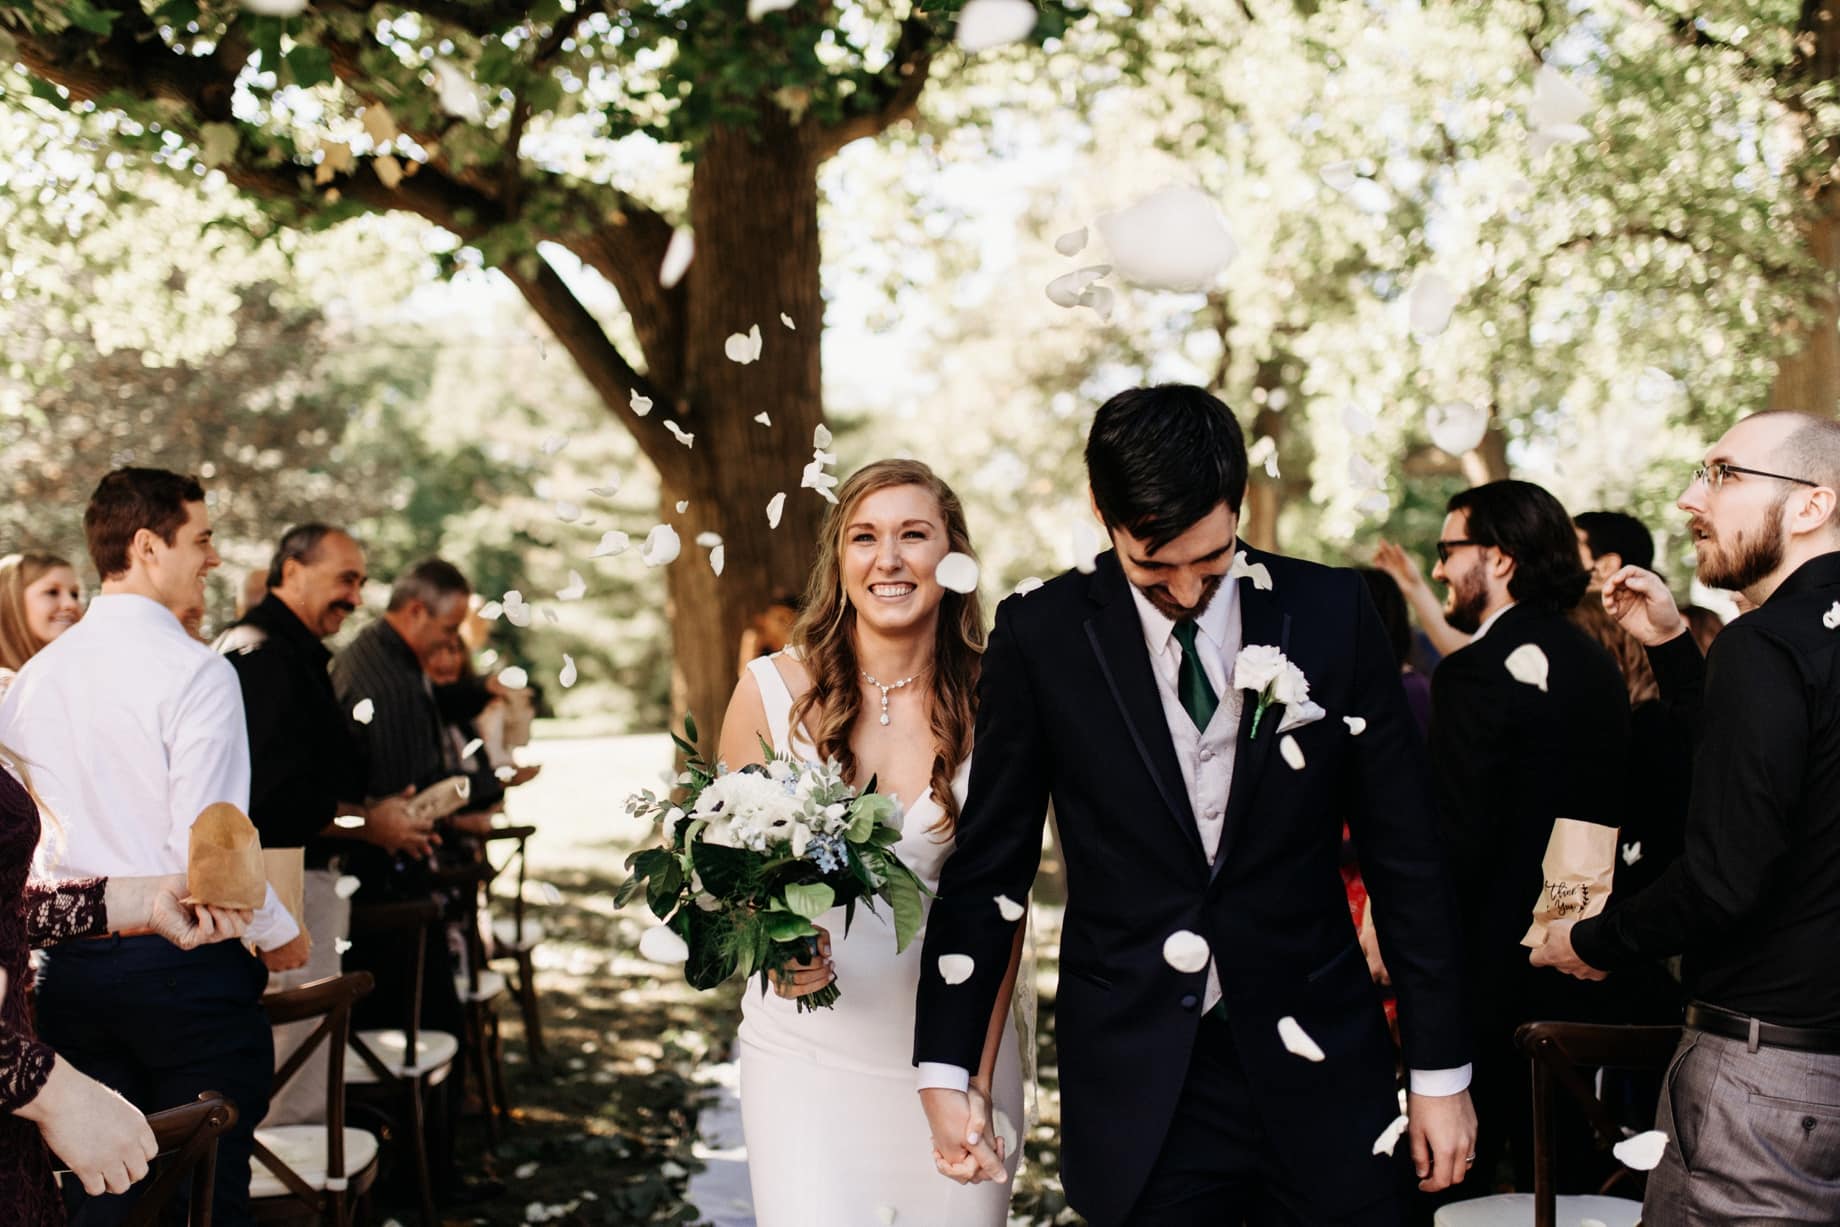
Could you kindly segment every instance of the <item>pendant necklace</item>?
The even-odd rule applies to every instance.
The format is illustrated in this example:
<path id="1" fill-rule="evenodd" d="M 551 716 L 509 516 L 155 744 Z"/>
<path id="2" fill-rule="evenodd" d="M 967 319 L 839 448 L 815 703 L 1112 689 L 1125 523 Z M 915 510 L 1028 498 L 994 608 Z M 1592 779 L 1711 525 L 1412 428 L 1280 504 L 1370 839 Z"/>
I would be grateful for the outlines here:
<path id="1" fill-rule="evenodd" d="M 912 683 L 920 675 L 913 675 L 893 683 L 884 685 L 866 671 L 861 671 L 861 675 L 865 681 L 874 686 L 881 692 L 881 705 L 880 724 L 887 727 L 891 722 L 889 711 L 890 696 L 892 692 Z"/>

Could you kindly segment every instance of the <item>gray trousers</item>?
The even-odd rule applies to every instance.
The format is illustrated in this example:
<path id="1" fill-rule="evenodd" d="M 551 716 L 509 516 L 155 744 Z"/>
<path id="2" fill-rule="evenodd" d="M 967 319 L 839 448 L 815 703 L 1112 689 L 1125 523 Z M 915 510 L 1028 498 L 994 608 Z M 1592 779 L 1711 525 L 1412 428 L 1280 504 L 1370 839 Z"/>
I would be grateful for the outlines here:
<path id="1" fill-rule="evenodd" d="M 1669 1067 L 1655 1125 L 1671 1139 L 1658 1166 L 1649 1175 L 1643 1218 L 1644 1227 L 1728 1227 L 1745 1224 L 1840 1224 L 1840 1054 L 1819 1054 L 1763 1045 L 1753 1052 L 1746 1041 L 1688 1029 Z"/>
<path id="2" fill-rule="evenodd" d="M 304 921 L 313 942 L 307 965 L 297 970 L 270 974 L 268 991 L 291 989 L 341 974 L 339 943 L 349 935 L 350 901 L 339 898 L 335 887 L 341 873 L 336 869 L 308 870 L 304 873 Z M 326 1089 L 328 1046 L 324 1044 L 272 1099 L 264 1127 L 322 1122 L 326 1120 Z M 309 1037 L 318 1023 L 314 1019 L 274 1027 L 276 1069 Z"/>

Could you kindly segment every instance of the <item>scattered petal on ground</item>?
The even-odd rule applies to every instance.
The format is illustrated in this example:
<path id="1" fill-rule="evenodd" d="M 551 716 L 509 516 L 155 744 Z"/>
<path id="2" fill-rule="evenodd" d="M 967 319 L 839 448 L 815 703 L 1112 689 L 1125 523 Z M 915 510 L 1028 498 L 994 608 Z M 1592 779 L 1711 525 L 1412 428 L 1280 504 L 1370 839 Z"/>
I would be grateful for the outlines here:
<path id="1" fill-rule="evenodd" d="M 1190 973 L 1199 971 L 1206 967 L 1211 956 L 1211 949 L 1206 939 L 1193 931 L 1179 930 L 1168 935 L 1163 946 L 1163 956 L 1167 964 L 1179 972 Z"/>
<path id="2" fill-rule="evenodd" d="M 1280 1039 L 1287 1051 L 1292 1054 L 1314 1062 L 1320 1062 L 1325 1059 L 1325 1055 L 1318 1044 L 1308 1035 L 1294 1017 L 1288 1015 L 1279 1019 L 1277 1026 Z"/>
<path id="3" fill-rule="evenodd" d="M 942 558 L 935 568 L 935 580 L 947 590 L 963 594 L 976 591 L 979 577 L 979 569 L 976 560 L 962 553 L 952 552 Z"/>
<path id="4" fill-rule="evenodd" d="M 971 956 L 960 954 L 947 954 L 938 958 L 938 970 L 941 977 L 948 985 L 956 985 L 968 980 L 975 970 L 975 962 Z"/>
<path id="5" fill-rule="evenodd" d="M 1660 1131 L 1647 1131 L 1618 1143 L 1613 1148 L 1613 1155 L 1626 1166 L 1636 1170 L 1647 1171 L 1652 1170 L 1659 1164 L 1669 1140 L 1666 1134 Z"/>
<path id="6" fill-rule="evenodd" d="M 358 701 L 353 707 L 351 713 L 353 719 L 361 724 L 368 725 L 373 721 L 375 707 L 374 702 L 369 698 L 365 698 Z"/>
<path id="7" fill-rule="evenodd" d="M 1537 644 L 1527 643 L 1513 650 L 1504 662 L 1511 675 L 1517 680 L 1536 687 L 1544 692 L 1548 691 L 1549 665 L 1547 657 Z"/>

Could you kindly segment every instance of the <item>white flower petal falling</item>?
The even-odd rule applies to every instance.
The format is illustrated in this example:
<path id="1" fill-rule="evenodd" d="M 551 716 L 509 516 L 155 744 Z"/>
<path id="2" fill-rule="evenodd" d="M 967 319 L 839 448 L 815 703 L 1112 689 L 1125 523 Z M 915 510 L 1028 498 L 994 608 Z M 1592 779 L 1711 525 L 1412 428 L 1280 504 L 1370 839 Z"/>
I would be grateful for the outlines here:
<path id="1" fill-rule="evenodd" d="M 1313 1062 L 1323 1062 L 1325 1055 L 1319 1045 L 1304 1030 L 1294 1017 L 1286 1015 L 1278 1020 L 1277 1028 L 1280 1039 L 1286 1050 L 1292 1054 Z"/>
<path id="2" fill-rule="evenodd" d="M 725 566 L 725 545 L 717 544 L 710 551 L 708 559 L 710 567 L 715 575 L 721 577 Z"/>
<path id="3" fill-rule="evenodd" d="M 1621 847 L 1621 856 L 1625 866 L 1632 866 L 1642 858 L 1642 847 L 1640 841 L 1634 841 Z"/>
<path id="4" fill-rule="evenodd" d="M 756 324 L 751 326 L 748 332 L 731 334 L 725 341 L 725 355 L 732 361 L 742 365 L 752 364 L 761 357 L 763 342 L 759 326 Z"/>
<path id="5" fill-rule="evenodd" d="M 695 246 L 693 230 L 681 227 L 674 230 L 661 264 L 659 275 L 660 285 L 667 290 L 675 287 L 687 271 L 694 257 Z"/>
<path id="6" fill-rule="evenodd" d="M 519 690 L 526 688 L 528 684 L 528 672 L 520 666 L 508 666 L 497 674 L 497 679 L 501 685 L 508 689 Z"/>
<path id="7" fill-rule="evenodd" d="M 1054 240 L 1054 248 L 1061 256 L 1072 257 L 1080 253 L 1087 246 L 1089 231 L 1088 227 L 1083 226 L 1075 230 L 1064 233 Z"/>
<path id="8" fill-rule="evenodd" d="M 335 883 L 335 896 L 341 899 L 349 899 L 354 896 L 361 887 L 361 880 L 355 876 L 346 874 L 338 877 Z"/>
<path id="9" fill-rule="evenodd" d="M 1373 216 L 1385 214 L 1393 207 L 1393 197 L 1386 187 L 1372 179 L 1363 177 L 1355 180 L 1345 191 L 1346 198 L 1358 211 Z"/>
<path id="10" fill-rule="evenodd" d="M 501 782 L 507 782 L 516 776 L 517 770 L 514 766 L 508 765 L 504 765 L 495 769 L 494 774 L 496 779 Z"/>
<path id="11" fill-rule="evenodd" d="M 753 420 L 760 425 L 770 428 L 772 424 L 769 413 L 763 411 L 755 416 Z"/>
<path id="12" fill-rule="evenodd" d="M 246 11 L 258 16 L 285 18 L 297 16 L 304 12 L 308 6 L 308 0 L 239 0 L 241 7 Z"/>
<path id="13" fill-rule="evenodd" d="M 1006 922 L 1013 922 L 1020 920 L 1025 910 L 1023 906 L 1005 895 L 996 895 L 995 902 L 1000 914 Z"/>
<path id="14" fill-rule="evenodd" d="M 369 725 L 374 718 L 375 706 L 373 700 L 369 698 L 363 698 L 354 705 L 351 711 L 352 718 L 357 722 L 364 725 Z"/>
<path id="15" fill-rule="evenodd" d="M 1372 1148 L 1372 1155 L 1393 1155 L 1398 1142 L 1408 1127 L 1409 1121 L 1407 1115 L 1401 1114 L 1396 1117 L 1376 1139 Z"/>
<path id="16" fill-rule="evenodd" d="M 813 439 L 814 449 L 823 450 L 830 448 L 834 440 L 833 434 L 828 427 L 821 423 L 814 428 Z"/>
<path id="17" fill-rule="evenodd" d="M 1279 751 L 1286 764 L 1294 770 L 1302 770 L 1306 764 L 1304 755 L 1294 736 L 1287 734 L 1280 739 L 1279 746 Z"/>
<path id="18" fill-rule="evenodd" d="M 770 529 L 777 529 L 782 517 L 786 499 L 786 492 L 778 492 L 769 501 L 766 508 L 766 514 Z"/>
<path id="19" fill-rule="evenodd" d="M 1039 577 L 1030 576 L 1020 580 L 1013 590 L 1013 595 L 1024 596 L 1043 587 L 1045 582 Z"/>
<path id="20" fill-rule="evenodd" d="M 578 679 L 578 669 L 571 655 L 564 654 L 562 667 L 558 679 L 561 686 L 566 689 L 575 685 Z"/>
<path id="21" fill-rule="evenodd" d="M 680 555 L 682 546 L 681 539 L 673 527 L 667 524 L 659 524 L 650 530 L 641 550 L 641 557 L 647 567 L 659 567 L 674 561 Z"/>
<path id="22" fill-rule="evenodd" d="M 937 963 L 938 973 L 947 985 L 956 985 L 968 980 L 975 970 L 975 961 L 971 956 L 960 954 L 948 954 L 939 957 Z"/>
<path id="23" fill-rule="evenodd" d="M 1426 413 L 1426 427 L 1433 443 L 1448 454 L 1459 457 L 1480 445 L 1487 431 L 1489 413 L 1486 407 L 1478 407 L 1466 401 L 1451 401 L 1434 406 Z"/>
<path id="24" fill-rule="evenodd" d="M 689 500 L 679 500 L 674 505 L 676 513 L 680 515 L 688 511 L 689 504 Z"/>
<path id="25" fill-rule="evenodd" d="M 1097 264 L 1080 268 L 1055 278 L 1046 287 L 1046 295 L 1055 305 L 1070 309 L 1079 305 L 1082 297 L 1089 286 L 1112 271 L 1112 266 L 1107 264 Z"/>
<path id="26" fill-rule="evenodd" d="M 611 473 L 602 485 L 589 487 L 589 492 L 599 497 L 610 498 L 620 490 L 622 483 L 622 479 L 618 473 Z"/>
<path id="27" fill-rule="evenodd" d="M 975 54 L 1023 40 L 1033 30 L 1039 18 L 1035 5 L 1027 0 L 969 0 L 959 13 L 955 36 L 956 45 L 967 54 Z"/>
<path id="28" fill-rule="evenodd" d="M 1352 189 L 1359 178 L 1357 161 L 1351 160 L 1342 160 L 1323 166 L 1318 173 L 1322 182 L 1337 192 L 1347 192 Z"/>
<path id="29" fill-rule="evenodd" d="M 1613 1147 L 1613 1155 L 1626 1166 L 1636 1170 L 1646 1171 L 1653 1170 L 1660 1162 L 1669 1140 L 1664 1132 L 1651 1130 L 1626 1139 Z"/>
<path id="30" fill-rule="evenodd" d="M 483 747 L 484 743 L 483 739 L 475 737 L 465 744 L 461 753 L 461 757 L 463 760 L 471 758 L 477 751 Z"/>
<path id="31" fill-rule="evenodd" d="M 949 591 L 965 594 L 976 591 L 979 578 L 979 569 L 977 561 L 962 553 L 952 552 L 943 557 L 936 567 L 934 580 Z"/>
<path id="32" fill-rule="evenodd" d="M 1211 949 L 1206 939 L 1199 934 L 1186 929 L 1173 932 L 1166 938 L 1163 947 L 1163 956 L 1166 963 L 1174 969 L 1185 974 L 1197 972 L 1205 968 L 1211 957 Z"/>
<path id="33" fill-rule="evenodd" d="M 651 398 L 642 395 L 635 391 L 629 393 L 629 407 L 637 416 L 644 417 L 650 413 L 654 403 Z"/>
<path id="34" fill-rule="evenodd" d="M 663 424 L 676 440 L 687 448 L 693 447 L 694 441 L 694 434 L 683 430 L 675 421 L 666 419 Z"/>
<path id="35" fill-rule="evenodd" d="M 749 0 L 747 14 L 749 22 L 757 22 L 762 17 L 770 13 L 783 11 L 794 7 L 798 0 Z"/>
<path id="36" fill-rule="evenodd" d="M 641 936 L 638 946 L 640 955 L 651 962 L 666 964 L 682 964 L 688 960 L 689 948 L 683 938 L 668 926 L 660 925 L 649 929 Z"/>
<path id="37" fill-rule="evenodd" d="M 1538 133 L 1577 127 L 1593 105 L 1591 98 L 1570 81 L 1563 72 L 1549 64 L 1543 64 L 1535 75 L 1533 99 L 1529 111 L 1530 126 Z"/>
<path id="38" fill-rule="evenodd" d="M 1360 736 L 1367 729 L 1367 722 L 1364 717 L 1352 716 L 1344 716 L 1343 720 L 1348 729 L 1351 736 Z"/>
<path id="39" fill-rule="evenodd" d="M 580 519 L 583 513 L 582 507 L 577 503 L 566 500 L 557 500 L 553 506 L 553 511 L 557 519 L 567 523 L 572 523 Z"/>
<path id="40" fill-rule="evenodd" d="M 1836 601 L 1832 607 L 1823 614 L 1823 626 L 1829 630 L 1840 629 L 1840 601 Z"/>
<path id="41" fill-rule="evenodd" d="M 334 825 L 342 829 L 361 829 L 367 824 L 364 817 L 356 815 L 342 815 L 334 818 Z"/>
<path id="42" fill-rule="evenodd" d="M 470 74 L 446 58 L 436 58 L 430 66 L 435 76 L 437 97 L 442 110 L 453 116 L 474 124 L 482 124 L 485 118 L 482 98 Z"/>
<path id="43" fill-rule="evenodd" d="M 586 583 L 582 576 L 571 568 L 569 572 L 569 582 L 567 586 L 557 591 L 556 596 L 558 600 L 567 602 L 582 600 L 586 593 Z"/>
<path id="44" fill-rule="evenodd" d="M 569 443 L 568 435 L 553 435 L 546 438 L 541 446 L 542 452 L 547 456 L 555 455 L 565 449 Z"/>
<path id="45" fill-rule="evenodd" d="M 1124 210 L 1097 218 L 1096 226 L 1121 277 L 1144 288 L 1185 292 L 1201 290 L 1211 286 L 1237 255 L 1236 244 L 1214 199 L 1197 187 L 1180 185 L 1162 188 Z"/>
<path id="46" fill-rule="evenodd" d="M 796 331 L 796 325 L 790 315 L 782 311 L 779 317 L 782 324 L 785 328 L 792 331 Z"/>
<path id="47" fill-rule="evenodd" d="M 1243 550 L 1234 554 L 1227 579 L 1235 581 L 1242 577 L 1251 579 L 1255 588 L 1262 591 L 1271 591 L 1274 585 L 1267 564 L 1251 562 Z"/>
<path id="48" fill-rule="evenodd" d="M 487 601 L 477 611 L 478 616 L 487 621 L 496 621 L 502 616 L 504 611 L 501 603 L 497 601 Z"/>
<path id="49" fill-rule="evenodd" d="M 1509 672 L 1516 680 L 1536 687 L 1543 692 L 1548 692 L 1549 660 L 1537 644 L 1527 643 L 1513 650 L 1504 662 Z"/>
<path id="50" fill-rule="evenodd" d="M 630 547 L 630 539 L 627 533 L 615 529 L 604 532 L 600 541 L 591 553 L 590 557 L 597 558 L 614 556 L 624 552 Z"/>
<path id="51" fill-rule="evenodd" d="M 1409 320 L 1412 333 L 1422 337 L 1437 337 L 1447 329 L 1459 300 L 1455 287 L 1443 275 L 1427 271 L 1416 278 L 1409 296 Z"/>
<path id="52" fill-rule="evenodd" d="M 877 1207 L 877 1217 L 885 1227 L 893 1227 L 899 1214 L 894 1206 L 885 1204 Z"/>
<path id="53" fill-rule="evenodd" d="M 1094 285 L 1081 292 L 1076 305 L 1088 307 L 1096 313 L 1102 322 L 1109 322 L 1115 306 L 1116 298 L 1114 291 L 1109 287 L 1101 285 Z"/>

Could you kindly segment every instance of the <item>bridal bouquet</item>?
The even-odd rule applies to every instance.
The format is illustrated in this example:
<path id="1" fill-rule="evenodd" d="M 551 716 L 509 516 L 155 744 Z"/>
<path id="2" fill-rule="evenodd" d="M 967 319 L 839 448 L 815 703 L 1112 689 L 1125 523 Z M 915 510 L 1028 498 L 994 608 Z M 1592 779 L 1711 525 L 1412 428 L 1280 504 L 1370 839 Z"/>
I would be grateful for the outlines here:
<path id="1" fill-rule="evenodd" d="M 660 823 L 666 843 L 634 853 L 626 863 L 632 874 L 615 898 L 622 907 L 643 890 L 650 909 L 664 923 L 641 942 L 642 952 L 658 961 L 683 961 L 687 981 L 698 989 L 709 989 L 736 975 L 759 975 L 764 994 L 769 973 L 817 957 L 816 920 L 834 907 L 844 906 L 846 933 L 860 901 L 872 911 L 878 899 L 890 908 L 899 952 L 913 940 L 923 923 L 923 885 L 892 850 L 901 837 L 902 813 L 897 798 L 874 792 L 874 781 L 860 793 L 845 781 L 835 760 L 821 766 L 766 752 L 767 762 L 732 772 L 708 764 L 697 751 L 695 722 L 685 719 L 685 737 L 672 739 L 687 757 L 676 800 L 645 791 L 628 798 L 626 812 Z M 835 982 L 798 1000 L 800 1012 L 833 1006 L 841 994 Z"/>

